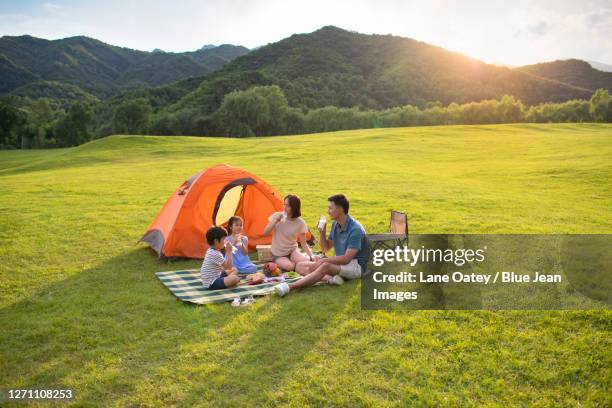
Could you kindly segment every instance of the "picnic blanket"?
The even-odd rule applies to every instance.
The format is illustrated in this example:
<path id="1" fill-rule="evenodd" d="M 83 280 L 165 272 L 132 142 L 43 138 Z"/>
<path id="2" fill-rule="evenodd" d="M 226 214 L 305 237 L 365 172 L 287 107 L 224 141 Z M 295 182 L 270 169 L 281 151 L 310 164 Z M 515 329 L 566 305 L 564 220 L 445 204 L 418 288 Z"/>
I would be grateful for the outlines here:
<path id="1" fill-rule="evenodd" d="M 230 301 L 236 297 L 255 296 L 260 296 L 272 293 L 277 282 L 264 283 L 256 285 L 248 285 L 244 277 L 237 287 L 227 289 L 211 290 L 204 288 L 201 281 L 199 268 L 190 270 L 182 270 L 162 272 L 157 272 L 156 275 L 165 286 L 179 299 L 183 301 L 197 304 L 218 303 Z M 285 282 L 290 283 L 299 279 L 299 276 L 294 278 L 285 278 Z"/>

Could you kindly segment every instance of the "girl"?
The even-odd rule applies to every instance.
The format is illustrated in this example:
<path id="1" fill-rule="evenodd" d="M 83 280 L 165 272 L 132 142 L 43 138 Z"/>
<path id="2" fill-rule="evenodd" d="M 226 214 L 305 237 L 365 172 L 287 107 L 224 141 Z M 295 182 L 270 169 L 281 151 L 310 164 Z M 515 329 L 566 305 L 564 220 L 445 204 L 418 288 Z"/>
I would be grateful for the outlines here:
<path id="1" fill-rule="evenodd" d="M 238 270 L 238 273 L 246 274 L 255 273 L 257 269 L 256 265 L 252 263 L 248 255 L 248 237 L 241 235 L 243 228 L 243 219 L 238 216 L 232 216 L 228 222 L 228 228 L 230 232 L 230 235 L 227 239 L 232 245 L 233 266 Z"/>
<path id="2" fill-rule="evenodd" d="M 271 250 L 275 263 L 284 270 L 288 271 L 295 270 L 296 264 L 307 261 L 313 261 L 314 259 L 312 252 L 306 241 L 307 226 L 301 215 L 301 201 L 299 197 L 295 195 L 287 195 L 284 200 L 284 212 L 279 212 L 272 214 L 269 218 L 269 222 L 263 231 L 263 235 L 269 235 L 273 229 L 274 233 L 272 240 Z M 296 240 L 298 236 L 302 247 L 306 254 L 300 252 Z"/>

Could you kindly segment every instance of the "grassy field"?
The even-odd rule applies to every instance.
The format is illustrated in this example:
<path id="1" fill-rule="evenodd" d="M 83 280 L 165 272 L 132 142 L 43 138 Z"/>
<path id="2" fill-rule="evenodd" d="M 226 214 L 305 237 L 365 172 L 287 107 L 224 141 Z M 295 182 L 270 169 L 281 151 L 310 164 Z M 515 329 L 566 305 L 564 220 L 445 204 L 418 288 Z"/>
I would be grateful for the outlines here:
<path id="1" fill-rule="evenodd" d="M 384 232 L 391 208 L 409 213 L 411 231 L 418 233 L 612 233 L 612 125 L 508 125 L 378 129 L 298 136 L 246 139 L 114 136 L 69 149 L 0 152 L 0 387 L 75 388 L 77 405 L 200 406 L 331 405 L 356 406 L 455 405 L 612 406 L 611 311 L 553 312 L 426 311 L 408 312 L 361 311 L 359 282 L 350 282 L 341 287 L 317 287 L 280 299 L 273 296 L 258 299 L 251 308 L 234 309 L 227 304 L 197 307 L 178 302 L 155 277 L 153 272 L 199 266 L 199 261 L 162 262 L 138 240 L 170 194 L 183 180 L 201 169 L 222 162 L 250 170 L 284 193 L 298 193 L 304 201 L 303 216 L 312 227 L 325 208 L 327 195 L 344 191 L 351 200 L 351 213 L 371 232 Z"/>

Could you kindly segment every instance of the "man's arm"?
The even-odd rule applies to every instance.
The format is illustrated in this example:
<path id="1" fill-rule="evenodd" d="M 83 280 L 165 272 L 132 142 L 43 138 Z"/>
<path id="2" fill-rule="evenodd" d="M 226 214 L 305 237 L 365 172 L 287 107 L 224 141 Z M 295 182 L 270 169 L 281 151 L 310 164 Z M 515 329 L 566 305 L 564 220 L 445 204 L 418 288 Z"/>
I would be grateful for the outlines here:
<path id="1" fill-rule="evenodd" d="M 326 234 L 326 229 L 325 227 L 321 230 L 319 230 L 320 236 L 319 242 L 320 242 L 321 251 L 323 252 L 327 252 L 331 249 L 332 245 L 332 241 L 327 239 Z"/>
<path id="2" fill-rule="evenodd" d="M 362 246 L 362 239 L 365 234 L 352 232 L 348 238 L 348 247 L 344 255 L 331 257 L 332 258 L 325 258 L 324 261 L 330 263 L 338 265 L 345 265 L 349 263 L 356 255 Z"/>
<path id="3" fill-rule="evenodd" d="M 321 263 L 329 263 L 337 265 L 345 265 L 347 264 L 354 258 L 358 251 L 358 249 L 350 248 L 348 248 L 345 253 L 344 255 L 331 257 L 329 258 L 324 258 L 320 259 Z"/>

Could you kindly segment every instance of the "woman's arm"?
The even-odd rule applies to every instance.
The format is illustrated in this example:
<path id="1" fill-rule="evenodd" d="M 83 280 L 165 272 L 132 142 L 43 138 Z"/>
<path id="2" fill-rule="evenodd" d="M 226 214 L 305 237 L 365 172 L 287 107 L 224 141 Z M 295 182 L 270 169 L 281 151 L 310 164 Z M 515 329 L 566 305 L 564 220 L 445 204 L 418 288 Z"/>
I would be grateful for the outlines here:
<path id="1" fill-rule="evenodd" d="M 269 235 L 276 225 L 282 218 L 282 213 L 277 213 L 277 216 L 270 221 L 264 229 L 263 234 L 264 236 Z"/>
<path id="2" fill-rule="evenodd" d="M 265 236 L 269 235 L 277 223 L 278 222 L 273 221 L 270 221 L 264 229 L 263 231 L 263 235 Z"/>
<path id="3" fill-rule="evenodd" d="M 304 251 L 309 257 L 312 261 L 313 260 L 313 256 L 312 251 L 307 242 L 305 233 L 301 233 L 300 235 L 299 233 L 299 239 L 301 246 Z"/>

